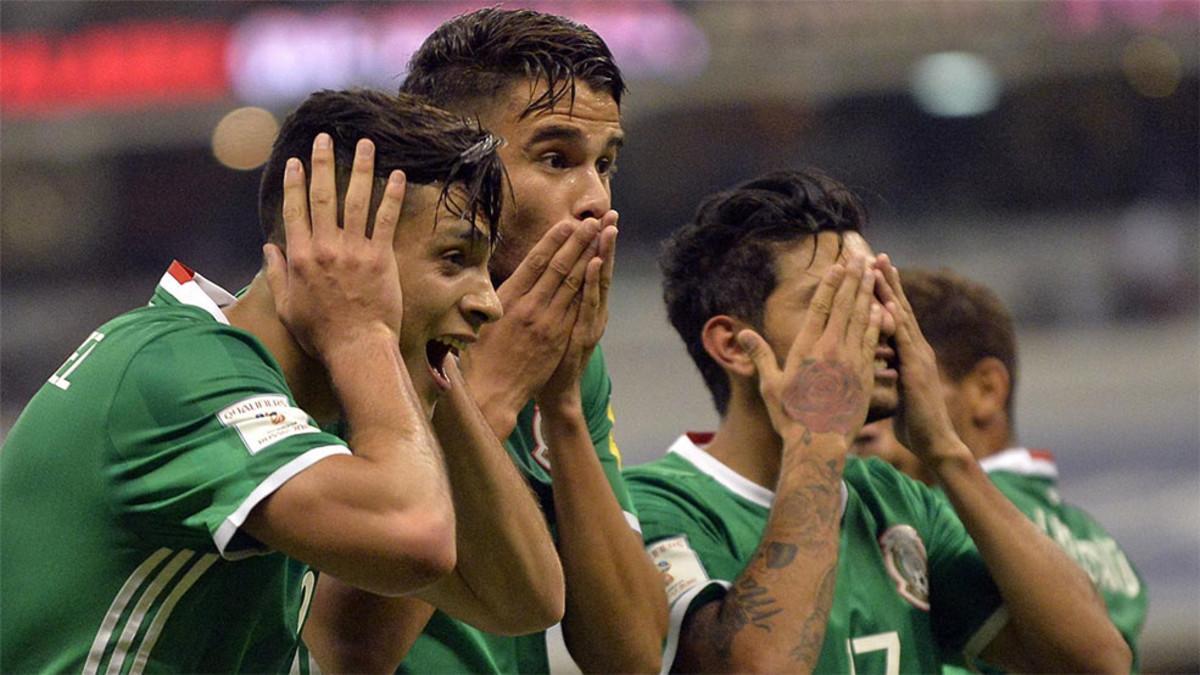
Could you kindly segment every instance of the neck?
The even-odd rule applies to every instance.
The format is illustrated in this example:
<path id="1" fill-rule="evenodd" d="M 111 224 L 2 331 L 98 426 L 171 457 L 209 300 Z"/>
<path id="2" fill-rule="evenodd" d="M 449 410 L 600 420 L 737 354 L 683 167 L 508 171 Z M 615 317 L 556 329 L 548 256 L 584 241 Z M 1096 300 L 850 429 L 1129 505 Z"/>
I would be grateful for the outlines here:
<path id="1" fill-rule="evenodd" d="M 733 391 L 729 406 L 711 442 L 706 448 L 707 452 L 745 478 L 772 491 L 776 490 L 780 468 L 782 440 L 774 430 L 767 412 L 759 396 L 746 396 L 741 392 Z"/>
<path id="2" fill-rule="evenodd" d="M 977 460 L 999 453 L 1016 445 L 1016 439 L 1010 431 L 1006 420 L 996 420 L 983 425 L 974 425 L 963 431 L 961 439 L 970 450 Z"/>
<path id="3" fill-rule="evenodd" d="M 264 274 L 260 273 L 254 279 L 248 289 L 235 304 L 224 310 L 231 325 L 254 335 L 267 349 L 280 365 L 289 388 L 297 404 L 322 425 L 336 421 L 341 414 L 326 372 L 321 363 L 307 354 L 296 341 L 276 313 L 274 300 Z"/>

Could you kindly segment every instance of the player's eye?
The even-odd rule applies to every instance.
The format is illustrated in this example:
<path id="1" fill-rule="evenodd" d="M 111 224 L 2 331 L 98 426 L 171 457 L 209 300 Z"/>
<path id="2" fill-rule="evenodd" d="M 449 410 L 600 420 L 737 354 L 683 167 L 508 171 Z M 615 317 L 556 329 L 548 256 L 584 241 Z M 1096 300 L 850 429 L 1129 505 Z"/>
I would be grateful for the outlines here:
<path id="1" fill-rule="evenodd" d="M 449 267 L 457 269 L 467 266 L 468 261 L 466 253 L 460 250 L 456 249 L 447 252 L 442 255 L 442 262 Z"/>
<path id="2" fill-rule="evenodd" d="M 564 154 L 556 152 L 542 154 L 540 161 L 551 168 L 556 169 L 563 169 L 568 168 L 569 162 Z"/>
<path id="3" fill-rule="evenodd" d="M 596 163 L 597 171 L 602 175 L 612 176 L 617 173 L 618 168 L 615 159 L 609 158 L 602 158 Z"/>

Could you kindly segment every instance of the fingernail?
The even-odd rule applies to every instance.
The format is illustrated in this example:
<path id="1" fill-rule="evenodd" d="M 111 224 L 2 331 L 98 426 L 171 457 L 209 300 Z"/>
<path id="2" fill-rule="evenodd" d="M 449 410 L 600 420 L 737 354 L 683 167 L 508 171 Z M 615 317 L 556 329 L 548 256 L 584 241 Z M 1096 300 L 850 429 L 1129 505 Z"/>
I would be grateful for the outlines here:
<path id="1" fill-rule="evenodd" d="M 316 136 L 314 146 L 315 148 L 324 150 L 332 147 L 332 140 L 329 134 L 322 132 Z"/>
<path id="2" fill-rule="evenodd" d="M 296 158 L 290 158 L 286 161 L 285 168 L 285 173 L 288 175 L 294 175 L 298 173 L 300 165 L 300 161 Z"/>
<path id="3" fill-rule="evenodd" d="M 369 158 L 373 155 L 374 146 L 372 142 L 368 139 L 362 139 L 358 141 L 356 151 L 362 158 Z"/>

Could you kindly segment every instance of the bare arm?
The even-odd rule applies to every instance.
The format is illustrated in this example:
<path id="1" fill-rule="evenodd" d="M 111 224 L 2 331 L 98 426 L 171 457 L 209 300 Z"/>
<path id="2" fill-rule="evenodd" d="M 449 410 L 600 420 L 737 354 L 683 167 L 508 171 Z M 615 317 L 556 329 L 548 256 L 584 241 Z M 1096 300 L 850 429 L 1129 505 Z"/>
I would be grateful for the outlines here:
<path id="1" fill-rule="evenodd" d="M 780 473 L 775 498 L 758 551 L 724 596 L 695 609 L 683 626 L 674 670 L 686 672 L 809 672 L 815 667 L 821 651 L 836 581 L 840 526 L 840 483 L 847 449 L 864 420 L 873 379 L 873 351 L 878 337 L 881 309 L 871 301 L 873 281 L 862 259 L 856 259 L 848 272 L 839 265 L 832 266 L 819 286 L 782 372 L 767 342 L 749 329 L 738 336 L 758 372 L 763 400 L 783 444 Z M 817 387 L 829 396 L 824 405 L 800 405 Z"/>
<path id="2" fill-rule="evenodd" d="M 601 222 L 601 234 L 556 292 L 551 304 L 560 304 L 574 312 L 568 344 L 554 372 L 536 395 L 550 457 L 559 550 L 567 582 L 566 611 L 563 621 L 563 638 L 575 662 L 586 672 L 657 672 L 661 663 L 662 642 L 667 630 L 666 599 L 660 576 L 644 550 L 639 534 L 631 529 L 600 462 L 582 405 L 581 380 L 592 354 L 605 329 L 607 318 L 607 296 L 614 268 L 617 213 L 611 210 Z M 582 283 L 571 283 L 572 276 Z"/>
<path id="3" fill-rule="evenodd" d="M 322 133 L 314 147 L 312 190 L 306 190 L 301 162 L 290 159 L 284 180 L 284 217 L 289 250 L 287 259 L 273 243 L 266 246 L 267 276 L 279 317 L 304 349 L 323 363 L 353 433 L 349 441 L 354 455 L 328 458 L 291 479 L 252 511 L 244 526 L 251 535 L 285 553 L 373 592 L 396 595 L 424 586 L 448 572 L 454 566 L 454 516 L 440 449 L 428 425 L 397 347 L 403 307 L 392 239 L 404 193 L 403 175 L 396 171 L 389 182 L 376 217 L 373 238 L 366 235 L 367 208 L 372 184 L 372 145 L 360 140 L 346 200 L 344 227 L 338 226 L 332 143 Z"/>
<path id="4" fill-rule="evenodd" d="M 322 667 L 335 672 L 393 672 L 421 633 L 435 608 L 484 631 L 505 635 L 527 634 L 545 629 L 560 620 L 563 610 L 563 573 L 542 514 L 529 489 L 475 405 L 455 365 L 448 360 L 445 369 L 453 386 L 439 401 L 433 423 L 444 448 L 458 521 L 457 537 L 458 563 L 452 573 L 407 597 L 394 598 L 371 594 L 323 574 L 305 632 L 305 640 Z"/>
<path id="5" fill-rule="evenodd" d="M 920 331 L 903 291 L 899 274 L 885 255 L 878 258 L 880 287 L 889 310 L 896 319 L 901 382 L 906 396 L 897 428 L 908 435 L 908 445 L 937 476 L 963 524 L 975 542 L 1006 604 L 1010 622 L 981 655 L 984 659 L 1009 669 L 1042 672 L 1129 672 L 1132 657 L 1127 645 L 1108 618 L 1105 606 L 1084 572 L 994 487 L 967 448 L 955 435 L 942 396 L 934 352 Z"/>

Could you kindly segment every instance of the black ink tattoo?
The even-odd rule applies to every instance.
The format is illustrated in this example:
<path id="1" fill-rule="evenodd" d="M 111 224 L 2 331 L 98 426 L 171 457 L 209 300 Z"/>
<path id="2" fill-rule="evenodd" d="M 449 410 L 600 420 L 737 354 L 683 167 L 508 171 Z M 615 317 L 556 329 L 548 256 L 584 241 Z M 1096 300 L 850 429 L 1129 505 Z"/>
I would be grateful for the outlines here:
<path id="1" fill-rule="evenodd" d="M 810 671 L 815 666 L 823 645 L 826 627 L 836 584 L 836 576 L 837 566 L 835 561 L 834 566 L 827 570 L 820 583 L 816 604 L 812 613 L 805 619 L 801 633 L 801 641 L 792 650 L 790 654 L 794 661 L 805 664 Z"/>
<path id="2" fill-rule="evenodd" d="M 849 434 L 856 424 L 860 422 L 866 395 L 864 387 L 855 371 L 847 364 L 834 361 L 819 361 L 808 359 L 801 363 L 798 371 L 784 389 L 782 399 L 784 411 L 790 418 L 804 426 L 806 430 L 802 440 L 805 444 L 810 444 L 812 433 L 836 432 L 844 435 Z"/>
<path id="3" fill-rule="evenodd" d="M 783 568 L 788 565 L 794 560 L 798 546 L 794 544 L 779 542 L 770 542 L 766 550 L 766 564 L 768 568 L 775 569 Z"/>

